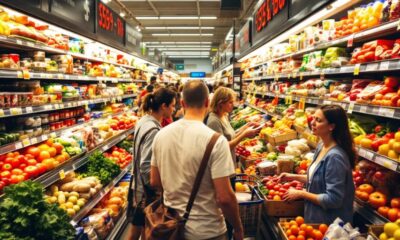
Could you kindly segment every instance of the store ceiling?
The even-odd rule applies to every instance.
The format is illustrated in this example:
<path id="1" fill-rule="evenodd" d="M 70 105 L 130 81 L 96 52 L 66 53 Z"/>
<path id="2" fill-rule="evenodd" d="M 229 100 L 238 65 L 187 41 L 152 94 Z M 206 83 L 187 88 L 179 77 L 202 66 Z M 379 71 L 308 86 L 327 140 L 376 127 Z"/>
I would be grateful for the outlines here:
<path id="1" fill-rule="evenodd" d="M 152 48 L 156 47 L 172 58 L 178 58 L 181 56 L 198 56 L 204 58 L 208 58 L 216 53 L 211 48 L 216 48 L 225 41 L 226 36 L 233 24 L 233 19 L 243 19 L 248 15 L 253 6 L 258 0 L 242 0 L 242 9 L 238 10 L 221 10 L 221 0 L 114 0 L 108 4 L 116 11 L 120 11 L 121 7 L 114 1 L 118 1 L 122 4 L 131 12 L 138 22 L 128 19 L 126 20 L 136 24 L 140 22 L 143 35 L 143 42 L 146 42 L 152 53 Z"/>

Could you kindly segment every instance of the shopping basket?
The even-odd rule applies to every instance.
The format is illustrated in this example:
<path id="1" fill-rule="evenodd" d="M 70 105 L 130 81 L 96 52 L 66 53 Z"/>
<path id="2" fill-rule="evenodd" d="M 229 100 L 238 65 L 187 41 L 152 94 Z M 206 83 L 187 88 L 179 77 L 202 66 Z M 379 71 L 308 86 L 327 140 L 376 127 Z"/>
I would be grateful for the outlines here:
<path id="1" fill-rule="evenodd" d="M 254 237 L 258 234 L 259 227 L 261 220 L 261 216 L 264 199 L 262 198 L 260 193 L 253 187 L 251 187 L 251 200 L 243 202 L 239 202 L 239 212 L 243 227 L 244 231 L 244 237 Z M 240 180 L 236 179 L 236 181 L 245 182 L 245 180 Z M 247 176 L 250 177 L 252 176 Z"/>

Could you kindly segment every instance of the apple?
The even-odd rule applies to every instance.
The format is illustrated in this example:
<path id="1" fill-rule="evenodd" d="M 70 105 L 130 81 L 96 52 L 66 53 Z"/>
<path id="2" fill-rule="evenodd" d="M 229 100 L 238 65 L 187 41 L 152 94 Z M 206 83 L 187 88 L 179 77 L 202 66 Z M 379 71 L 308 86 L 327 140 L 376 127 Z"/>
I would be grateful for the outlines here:
<path id="1" fill-rule="evenodd" d="M 400 208 L 400 197 L 396 197 L 398 198 L 392 198 L 390 202 L 390 206 L 393 208 Z"/>
<path id="2" fill-rule="evenodd" d="M 386 77 L 384 81 L 385 86 L 391 88 L 396 88 L 399 84 L 400 83 L 399 79 L 395 77 L 389 76 L 390 77 Z"/>
<path id="3" fill-rule="evenodd" d="M 398 218 L 399 209 L 397 208 L 393 208 L 389 209 L 387 216 L 388 216 L 388 219 L 392 222 L 396 221 Z"/>

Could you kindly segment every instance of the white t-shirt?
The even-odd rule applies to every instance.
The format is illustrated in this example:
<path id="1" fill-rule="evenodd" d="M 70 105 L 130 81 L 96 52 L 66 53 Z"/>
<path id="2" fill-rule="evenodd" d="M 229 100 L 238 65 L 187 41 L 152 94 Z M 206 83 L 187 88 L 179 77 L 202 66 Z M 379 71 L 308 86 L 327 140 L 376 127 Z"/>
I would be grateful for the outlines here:
<path id="1" fill-rule="evenodd" d="M 169 125 L 161 130 L 156 136 L 153 143 L 153 153 L 151 165 L 157 167 L 159 171 L 164 192 L 164 204 L 177 210 L 182 217 L 184 214 L 199 166 L 205 151 L 206 146 L 215 132 L 199 121 L 182 119 Z M 212 179 L 224 177 L 228 177 L 234 174 L 234 167 L 228 143 L 225 137 L 221 136 L 217 141 L 213 149 L 198 193 L 195 199 L 185 230 L 185 239 L 206 239 L 220 236 L 226 232 L 226 228 L 223 216 L 221 211 L 217 205 L 215 191 Z"/>

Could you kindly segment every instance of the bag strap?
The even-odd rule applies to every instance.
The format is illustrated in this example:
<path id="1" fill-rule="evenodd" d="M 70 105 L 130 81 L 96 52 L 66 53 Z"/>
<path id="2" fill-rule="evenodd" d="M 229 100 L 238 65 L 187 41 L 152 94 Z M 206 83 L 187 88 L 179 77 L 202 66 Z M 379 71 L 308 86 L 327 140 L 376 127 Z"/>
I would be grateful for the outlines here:
<path id="1" fill-rule="evenodd" d="M 203 177 L 213 148 L 217 140 L 220 136 L 220 134 L 218 133 L 214 133 L 212 137 L 207 146 L 201 162 L 200 167 L 197 173 L 192 191 L 186 209 L 183 219 L 183 220 L 185 224 L 188 219 L 190 214 L 191 209 L 192 209 L 195 198 L 197 194 Z"/>
<path id="2" fill-rule="evenodd" d="M 151 132 L 156 129 L 158 130 L 161 128 L 156 127 L 152 127 L 142 136 L 137 147 L 137 152 L 134 151 L 135 160 L 134 169 L 134 171 L 133 169 L 135 185 L 134 196 L 137 203 L 137 184 L 138 176 L 139 174 L 144 188 L 144 182 L 142 177 L 140 174 L 139 167 L 141 154 L 139 153 L 141 152 L 140 150 L 141 146 L 147 135 Z M 137 137 L 139 134 L 140 129 L 138 129 L 137 133 L 134 139 L 135 144 L 136 143 Z"/>

